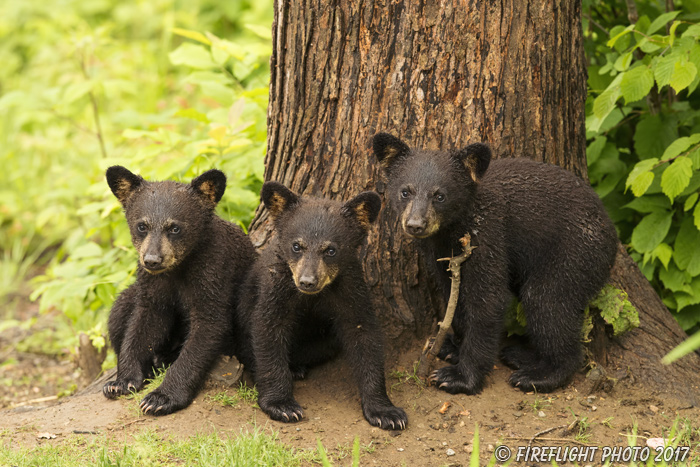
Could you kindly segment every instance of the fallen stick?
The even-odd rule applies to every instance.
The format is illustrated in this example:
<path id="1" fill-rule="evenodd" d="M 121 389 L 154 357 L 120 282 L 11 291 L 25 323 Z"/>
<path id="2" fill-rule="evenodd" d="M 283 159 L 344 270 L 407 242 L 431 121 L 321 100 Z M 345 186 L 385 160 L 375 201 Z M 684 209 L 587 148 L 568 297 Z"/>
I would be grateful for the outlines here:
<path id="1" fill-rule="evenodd" d="M 436 337 L 432 337 L 427 340 L 420 357 L 418 367 L 416 372 L 419 377 L 425 379 L 432 370 L 440 350 L 443 344 L 450 326 L 451 327 L 458 299 L 461 280 L 461 266 L 471 254 L 476 247 L 471 246 L 471 237 L 467 232 L 460 240 L 462 247 L 462 254 L 451 258 L 441 258 L 436 261 L 449 261 L 449 265 L 448 269 L 451 273 L 451 286 L 450 295 L 445 315 L 443 319 L 439 324 L 439 328 Z"/>

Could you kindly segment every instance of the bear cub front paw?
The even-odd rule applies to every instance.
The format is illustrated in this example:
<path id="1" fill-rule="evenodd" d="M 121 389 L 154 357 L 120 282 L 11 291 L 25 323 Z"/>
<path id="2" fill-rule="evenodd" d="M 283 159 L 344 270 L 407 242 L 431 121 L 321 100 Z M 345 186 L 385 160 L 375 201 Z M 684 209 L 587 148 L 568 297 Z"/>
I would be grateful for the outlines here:
<path id="1" fill-rule="evenodd" d="M 303 417 L 303 411 L 301 407 L 292 397 L 286 400 L 275 402 L 264 402 L 259 400 L 259 404 L 261 408 L 268 416 L 274 420 L 287 423 L 292 423 L 300 421 Z"/>
<path id="2" fill-rule="evenodd" d="M 368 404 L 363 408 L 363 412 L 366 419 L 371 425 L 387 430 L 402 430 L 406 428 L 408 420 L 406 413 L 403 409 L 390 405 L 374 405 Z"/>
<path id="3" fill-rule="evenodd" d="M 455 394 L 462 393 L 470 395 L 478 394 L 482 391 L 484 383 L 484 376 L 478 376 L 472 373 L 463 374 L 458 367 L 454 365 L 450 365 L 439 369 L 433 372 L 430 377 L 430 381 L 434 383 L 438 388 L 451 394 Z"/>
<path id="4" fill-rule="evenodd" d="M 148 394 L 140 403 L 139 407 L 143 413 L 158 416 L 170 414 L 188 405 L 188 401 L 182 402 L 177 402 L 175 398 L 157 389 L 156 390 Z"/>
<path id="5" fill-rule="evenodd" d="M 103 394 L 110 399 L 115 399 L 121 396 L 137 392 L 142 389 L 143 383 L 136 380 L 116 380 L 114 381 L 108 381 L 103 387 Z"/>

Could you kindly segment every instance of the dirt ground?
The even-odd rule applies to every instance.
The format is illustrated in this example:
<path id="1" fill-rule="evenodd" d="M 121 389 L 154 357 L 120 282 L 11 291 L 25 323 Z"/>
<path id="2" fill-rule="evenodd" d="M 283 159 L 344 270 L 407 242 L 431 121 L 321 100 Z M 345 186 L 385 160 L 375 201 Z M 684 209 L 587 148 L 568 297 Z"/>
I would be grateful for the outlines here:
<path id="1" fill-rule="evenodd" d="M 662 438 L 677 417 L 691 419 L 696 431 L 700 420 L 700 409 L 682 406 L 662 394 L 649 394 L 641 387 L 618 387 L 611 393 L 586 394 L 579 389 L 587 386 L 584 375 L 579 375 L 574 384 L 548 395 L 524 394 L 506 383 L 510 370 L 497 365 L 484 392 L 478 396 L 450 395 L 430 387 L 423 387 L 393 372 L 409 370 L 419 351 L 387 362 L 390 396 L 395 404 L 405 408 L 409 416 L 409 425 L 406 431 L 386 431 L 370 426 L 362 417 L 357 390 L 345 364 L 339 360 L 311 371 L 307 380 L 295 382 L 295 395 L 305 411 L 306 418 L 298 424 L 284 424 L 271 421 L 257 408 L 242 401 L 237 407 L 223 406 L 210 398 L 222 390 L 210 383 L 189 408 L 171 415 L 158 418 L 140 415 L 136 407 L 138 400 L 109 401 L 101 394 L 100 385 L 88 391 L 54 401 L 26 403 L 55 391 L 51 371 L 69 377 L 75 373 L 70 363 L 49 364 L 45 357 L 14 355 L 15 364 L 2 377 L 17 376 L 22 368 L 27 374 L 13 394 L 5 388 L 2 398 L 8 407 L 0 412 L 0 436 L 5 447 L 67 442 L 77 436 L 108 434 L 116 439 L 128 439 L 130 435 L 146 429 L 181 438 L 203 432 L 238 433 L 242 426 L 260 426 L 278 431 L 281 441 L 297 448 L 314 450 L 319 438 L 337 465 L 350 465 L 350 450 L 355 436 L 360 436 L 362 465 L 401 466 L 468 466 L 475 426 L 479 425 L 481 462 L 484 466 L 500 443 L 505 444 L 515 456 L 519 447 L 534 446 L 628 446 L 627 435 L 636 423 L 638 430 L 637 445 L 644 446 L 647 438 Z M 700 460 L 697 430 L 691 456 Z M 39 439 L 39 433 L 55 434 L 55 439 Z M 42 386 L 36 372 L 50 383 Z M 526 465 L 515 461 L 512 465 Z"/>

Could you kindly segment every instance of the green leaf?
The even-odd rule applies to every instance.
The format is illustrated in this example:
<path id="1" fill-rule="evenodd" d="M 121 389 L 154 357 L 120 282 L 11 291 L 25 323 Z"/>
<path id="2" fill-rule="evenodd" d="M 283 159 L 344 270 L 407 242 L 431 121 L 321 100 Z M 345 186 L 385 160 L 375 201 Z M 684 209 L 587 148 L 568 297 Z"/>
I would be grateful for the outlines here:
<path id="1" fill-rule="evenodd" d="M 679 10 L 668 12 L 660 15 L 655 19 L 653 21 L 649 27 L 646 32 L 647 35 L 651 35 L 660 29 L 670 21 L 674 19 L 681 11 Z"/>
<path id="2" fill-rule="evenodd" d="M 684 212 L 686 212 L 693 208 L 693 207 L 697 201 L 698 197 L 698 193 L 697 192 L 692 194 L 685 200 L 684 207 Z"/>
<path id="3" fill-rule="evenodd" d="M 674 253 L 673 258 L 677 266 L 682 270 L 686 271 L 693 276 L 700 276 L 700 232 L 693 222 L 692 218 L 686 217 L 682 223 L 674 244 Z"/>
<path id="4" fill-rule="evenodd" d="M 663 191 L 669 198 L 672 202 L 688 185 L 693 173 L 692 166 L 692 162 L 687 156 L 678 156 L 664 171 L 661 178 L 661 186 Z"/>
<path id="5" fill-rule="evenodd" d="M 671 226 L 672 216 L 672 212 L 654 212 L 644 217 L 635 228 L 632 234 L 631 243 L 635 250 L 644 253 L 653 251 L 665 238 Z"/>
<path id="6" fill-rule="evenodd" d="M 593 111 L 595 116 L 600 119 L 604 119 L 615 107 L 615 104 L 621 94 L 620 87 L 620 82 L 622 78 L 622 75 L 618 75 L 603 93 L 602 93 L 594 100 Z"/>
<path id="7" fill-rule="evenodd" d="M 631 185 L 632 190 L 633 194 L 637 197 L 642 196 L 646 192 L 653 182 L 655 177 L 654 173 L 649 171 L 642 173 L 635 178 Z"/>
<path id="8" fill-rule="evenodd" d="M 664 86 L 669 85 L 673 76 L 675 69 L 675 67 L 678 57 L 673 54 L 656 59 L 652 62 L 654 69 L 655 78 L 659 89 L 663 88 Z"/>
<path id="9" fill-rule="evenodd" d="M 208 124 L 210 121 L 206 115 L 192 108 L 188 108 L 186 109 L 182 109 L 178 110 L 175 114 L 177 116 L 186 118 Z"/>
<path id="10" fill-rule="evenodd" d="M 659 50 L 663 45 L 662 37 L 658 35 L 655 35 L 648 38 L 644 36 L 639 42 L 639 47 L 641 51 L 647 54 L 653 53 Z"/>
<path id="11" fill-rule="evenodd" d="M 691 276 L 686 272 L 682 271 L 672 262 L 667 268 L 659 270 L 659 277 L 665 288 L 673 292 L 681 292 L 692 293 L 692 290 L 688 284 Z"/>
<path id="12" fill-rule="evenodd" d="M 673 349 L 666 355 L 661 359 L 662 363 L 667 365 L 672 363 L 677 360 L 693 352 L 700 347 L 700 330 L 692 336 L 688 338 Z"/>
<path id="13" fill-rule="evenodd" d="M 674 70 L 670 82 L 671 86 L 677 93 L 686 88 L 693 82 L 697 74 L 697 69 L 694 64 L 686 60 L 676 61 L 674 65 Z"/>
<path id="14" fill-rule="evenodd" d="M 677 28 L 681 23 L 681 21 L 674 21 L 674 22 L 669 30 L 669 45 L 673 46 L 675 38 L 675 32 Z"/>
<path id="15" fill-rule="evenodd" d="M 694 224 L 695 228 L 699 230 L 700 230 L 700 203 L 698 204 L 697 204 L 693 212 Z"/>
<path id="16" fill-rule="evenodd" d="M 649 187 L 653 181 L 654 175 L 651 170 L 659 160 L 655 158 L 651 158 L 638 162 L 631 171 L 626 182 L 626 189 L 632 187 L 633 194 L 638 197 L 643 195 Z"/>
<path id="17" fill-rule="evenodd" d="M 173 28 L 172 32 L 178 35 L 189 38 L 209 46 L 211 45 L 211 41 L 203 34 L 201 32 L 184 29 L 178 28 Z"/>
<path id="18" fill-rule="evenodd" d="M 187 42 L 185 42 L 172 52 L 169 55 L 171 63 L 175 65 L 183 65 L 198 69 L 207 69 L 214 68 L 217 66 L 211 57 L 211 53 L 205 47 Z"/>
<path id="19" fill-rule="evenodd" d="M 617 71 L 621 72 L 628 69 L 631 63 L 633 56 L 631 51 L 621 55 L 615 62 L 614 67 Z"/>
<path id="20" fill-rule="evenodd" d="M 588 166 L 594 164 L 599 157 L 608 139 L 604 136 L 598 136 L 587 146 L 586 150 L 587 162 Z"/>
<path id="21" fill-rule="evenodd" d="M 685 32 L 683 33 L 681 37 L 692 37 L 696 38 L 696 37 L 700 36 L 700 24 L 694 24 L 690 26 L 689 26 Z"/>
<path id="22" fill-rule="evenodd" d="M 657 211 L 671 210 L 671 204 L 666 196 L 658 195 L 647 195 L 635 199 L 629 203 L 622 206 L 622 208 L 632 209 L 638 212 L 645 213 L 649 213 Z"/>
<path id="23" fill-rule="evenodd" d="M 673 116 L 657 114 L 658 115 L 649 115 L 641 117 L 636 127 L 634 137 L 634 149 L 641 159 L 656 158 L 663 154 L 669 145 L 678 138 L 678 131 L 679 123 L 677 118 Z"/>
<path id="24" fill-rule="evenodd" d="M 671 247 L 666 243 L 662 242 L 651 252 L 651 256 L 656 259 L 657 259 L 663 264 L 664 268 L 667 268 L 672 256 L 673 251 Z"/>
<path id="25" fill-rule="evenodd" d="M 268 41 L 272 39 L 272 35 L 270 27 L 253 24 L 245 24 L 245 28 L 251 31 L 259 37 Z"/>
<path id="26" fill-rule="evenodd" d="M 677 156 L 688 149 L 690 146 L 700 142 L 700 133 L 696 133 L 690 136 L 678 138 L 669 145 L 664 152 L 661 159 L 669 159 Z"/>
<path id="27" fill-rule="evenodd" d="M 622 94 L 625 99 L 626 104 L 642 99 L 648 95 L 654 83 L 654 75 L 650 68 L 642 65 L 631 69 L 625 72 L 621 80 L 620 87 Z"/>
<path id="28" fill-rule="evenodd" d="M 92 91 L 94 85 L 94 81 L 79 81 L 79 82 L 70 84 L 66 89 L 63 95 L 61 102 L 62 104 L 66 105 L 76 101 L 77 100 Z"/>
<path id="29" fill-rule="evenodd" d="M 619 39 L 627 34 L 634 29 L 634 25 L 632 24 L 623 29 L 622 31 L 616 34 L 615 33 L 616 31 L 614 27 L 611 31 L 611 38 L 607 43 L 606 45 L 611 48 L 615 46 L 615 44 Z"/>

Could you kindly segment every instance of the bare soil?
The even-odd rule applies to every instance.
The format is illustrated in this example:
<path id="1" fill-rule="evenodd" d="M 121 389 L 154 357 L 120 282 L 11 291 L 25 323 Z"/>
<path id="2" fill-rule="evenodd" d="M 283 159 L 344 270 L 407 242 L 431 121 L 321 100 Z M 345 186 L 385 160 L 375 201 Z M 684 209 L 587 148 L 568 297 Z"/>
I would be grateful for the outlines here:
<path id="1" fill-rule="evenodd" d="M 128 440 L 131 435 L 145 429 L 179 438 L 210 431 L 237 434 L 243 426 L 260 426 L 279 432 L 281 441 L 297 448 L 314 450 L 319 438 L 337 465 L 350 465 L 350 450 L 355 436 L 359 436 L 362 449 L 361 465 L 399 466 L 404 465 L 468 465 L 475 428 L 479 424 L 482 466 L 501 442 L 515 452 L 519 446 L 579 446 L 585 444 L 600 446 L 627 446 L 627 435 L 636 423 L 639 435 L 637 444 L 643 446 L 647 438 L 664 437 L 676 417 L 689 418 L 697 430 L 700 419 L 700 409 L 682 406 L 662 394 L 648 394 L 641 385 L 620 384 L 610 393 L 587 394 L 580 390 L 589 384 L 581 374 L 572 385 L 551 394 L 526 394 L 509 386 L 506 381 L 510 371 L 500 365 L 496 367 L 484 392 L 478 396 L 450 395 L 431 387 L 424 387 L 403 377 L 391 376 L 396 370 L 407 372 L 418 355 L 418 350 L 386 363 L 391 370 L 387 378 L 391 398 L 395 404 L 405 408 L 409 416 L 409 427 L 404 431 L 387 431 L 372 427 L 363 419 L 356 386 L 344 362 L 339 360 L 311 371 L 307 380 L 295 382 L 295 395 L 305 411 L 304 421 L 294 424 L 285 424 L 272 421 L 254 405 L 241 402 L 237 407 L 223 406 L 211 398 L 222 390 L 211 382 L 189 408 L 165 417 L 142 416 L 137 409 L 138 400 L 108 401 L 101 393 L 101 384 L 93 385 L 86 390 L 57 401 L 26 404 L 26 398 L 50 393 L 55 388 L 51 383 L 51 372 L 62 373 L 68 365 L 19 355 L 13 371 L 24 368 L 28 379 L 39 391 L 22 384 L 12 394 L 5 390 L 3 396 L 5 403 L 14 397 L 20 406 L 0 411 L 2 445 L 31 447 L 43 443 L 69 442 L 73 437 L 105 434 L 118 440 Z M 41 368 L 49 383 L 43 388 L 32 375 Z M 693 456 L 700 459 L 697 431 L 694 440 Z M 583 419 L 590 427 L 577 437 L 582 426 L 574 421 Z M 39 439 L 40 432 L 57 435 L 55 439 Z"/>

